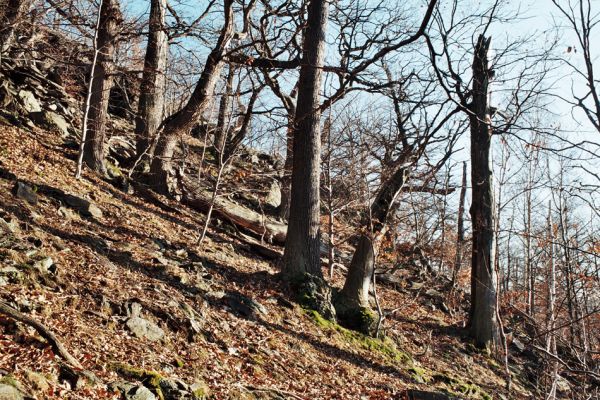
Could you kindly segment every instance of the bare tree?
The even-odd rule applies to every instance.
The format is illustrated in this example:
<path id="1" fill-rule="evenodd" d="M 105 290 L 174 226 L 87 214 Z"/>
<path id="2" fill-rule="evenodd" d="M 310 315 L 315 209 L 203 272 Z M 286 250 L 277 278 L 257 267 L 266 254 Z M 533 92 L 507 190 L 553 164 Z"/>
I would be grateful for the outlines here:
<path id="1" fill-rule="evenodd" d="M 86 132 L 82 134 L 82 145 L 80 151 L 80 156 L 88 167 L 94 171 L 103 175 L 106 175 L 105 154 L 106 128 L 108 124 L 108 107 L 110 91 L 113 80 L 115 42 L 119 23 L 121 19 L 121 15 L 118 0 L 103 0 L 100 5 L 96 48 L 97 56 L 96 62 L 93 66 L 93 75 L 90 82 L 89 113 L 86 106 L 85 113 L 89 120 L 85 122 Z"/>
<path id="2" fill-rule="evenodd" d="M 322 277 L 320 261 L 320 161 L 321 145 L 319 99 L 319 92 L 321 85 L 322 68 L 325 55 L 325 35 L 329 4 L 329 0 L 311 0 L 308 7 L 307 25 L 304 33 L 302 58 L 298 88 L 298 99 L 293 128 L 293 163 L 289 222 L 282 267 L 282 273 L 290 279 L 307 274 Z"/>
<path id="3" fill-rule="evenodd" d="M 144 62 L 144 68 L 140 90 L 139 102 L 135 129 L 137 158 L 141 157 L 146 152 L 150 152 L 150 144 L 162 120 L 164 105 L 165 77 L 169 47 L 165 19 L 167 0 L 151 0 L 148 40 Z"/>
<path id="4" fill-rule="evenodd" d="M 576 35 L 577 44 L 567 46 L 566 53 L 575 57 L 563 57 L 564 62 L 572 69 L 576 77 L 585 82 L 586 89 L 580 94 L 575 94 L 580 90 L 574 90 L 573 99 L 565 99 L 570 104 L 584 111 L 587 118 L 594 128 L 600 132 L 600 93 L 598 89 L 598 79 L 595 74 L 594 65 L 595 60 L 593 52 L 594 46 L 594 40 L 597 36 L 597 26 L 600 21 L 600 16 L 594 8 L 597 3 L 590 0 L 569 0 L 565 1 L 551 0 L 564 19 L 569 30 Z M 583 67 L 578 66 L 572 58 L 582 57 Z"/>
<path id="5" fill-rule="evenodd" d="M 473 76 L 472 99 L 469 116 L 471 128 L 471 171 L 472 193 L 471 216 L 473 228 L 472 270 L 471 275 L 471 301 L 470 326 L 471 334 L 477 345 L 483 348 L 491 348 L 499 344 L 499 335 L 496 306 L 497 276 L 495 268 L 495 205 L 490 152 L 492 135 L 489 104 L 488 104 L 490 72 L 488 53 L 491 39 L 480 35 L 477 41 L 473 62 Z"/>
<path id="6" fill-rule="evenodd" d="M 177 143 L 180 136 L 189 134 L 194 125 L 198 123 L 203 113 L 209 106 L 215 86 L 224 65 L 224 56 L 227 48 L 234 35 L 233 0 L 224 0 L 224 22 L 217 43 L 208 56 L 204 68 L 191 96 L 183 108 L 163 122 L 162 127 L 159 131 L 156 147 L 150 169 L 150 183 L 159 192 L 168 193 L 173 186 L 169 184 L 169 179 L 173 172 L 172 163 Z"/>

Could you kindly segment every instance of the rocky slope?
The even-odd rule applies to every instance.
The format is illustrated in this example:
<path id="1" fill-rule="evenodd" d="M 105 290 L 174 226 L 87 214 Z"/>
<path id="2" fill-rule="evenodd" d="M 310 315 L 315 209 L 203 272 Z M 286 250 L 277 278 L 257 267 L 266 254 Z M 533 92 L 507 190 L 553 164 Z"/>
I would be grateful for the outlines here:
<path id="1" fill-rule="evenodd" d="M 278 280 L 276 263 L 258 254 L 228 221 L 215 220 L 203 245 L 196 244 L 205 216 L 173 200 L 154 195 L 140 186 L 116 184 L 86 173 L 81 181 L 74 178 L 76 102 L 38 70 L 17 73 L 13 68 L 2 82 L 3 104 L 0 122 L 0 301 L 37 321 L 53 332 L 83 368 L 69 366 L 37 329 L 0 313 L 0 398 L 77 399 L 181 399 L 204 398 L 229 399 L 386 399 L 390 398 L 441 399 L 449 397 L 479 399 L 502 398 L 505 384 L 504 367 L 492 358 L 473 349 L 463 335 L 464 311 L 458 305 L 449 310 L 446 292 L 435 278 L 421 278 L 406 270 L 378 291 L 386 316 L 383 339 L 372 339 L 345 329 L 294 303 L 288 296 L 290 290 Z M 257 180 L 255 176 L 271 176 L 275 167 L 254 154 L 235 164 L 235 186 L 246 194 L 235 201 L 246 207 L 266 204 L 274 195 L 268 179 Z M 511 346 L 512 398 L 534 398 L 519 349 Z M 340 288 L 344 276 L 340 270 L 330 283 Z M 563 395 L 571 388 L 565 381 L 561 388 Z"/>

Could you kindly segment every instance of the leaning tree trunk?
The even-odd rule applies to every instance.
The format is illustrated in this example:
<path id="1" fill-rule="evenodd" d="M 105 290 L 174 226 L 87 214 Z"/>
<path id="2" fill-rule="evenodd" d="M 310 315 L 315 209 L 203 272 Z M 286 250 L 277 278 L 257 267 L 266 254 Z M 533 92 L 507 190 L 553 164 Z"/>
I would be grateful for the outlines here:
<path id="1" fill-rule="evenodd" d="M 325 34 L 329 3 L 329 0 L 312 0 L 308 7 L 307 25 L 304 36 L 303 53 L 299 81 L 298 101 L 293 129 L 293 162 L 290 209 L 287 239 L 283 259 L 283 275 L 292 278 L 308 274 L 322 277 L 320 261 L 320 156 L 321 147 L 320 128 L 319 94 L 325 51 Z"/>
<path id="2" fill-rule="evenodd" d="M 113 79 L 112 74 L 114 66 L 113 60 L 115 47 L 115 41 L 120 13 L 118 0 L 103 0 L 101 4 L 97 38 L 97 62 L 90 84 L 91 93 L 88 118 L 88 131 L 85 135 L 85 142 L 83 152 L 83 160 L 89 168 L 101 174 L 106 174 L 105 157 L 105 145 L 106 127 L 108 120 L 108 108 L 110 91 Z"/>
<path id="3" fill-rule="evenodd" d="M 150 144 L 154 135 L 157 131 L 162 119 L 164 104 L 165 76 L 168 53 L 168 39 L 165 26 L 166 0 L 152 0 L 150 9 L 148 42 L 145 56 L 143 76 L 140 88 L 140 96 L 135 129 L 137 158 L 141 157 L 146 153 L 151 156 Z"/>
<path id="4" fill-rule="evenodd" d="M 356 249 L 351 262 L 343 289 L 335 299 L 336 312 L 341 322 L 350 328 L 367 333 L 372 333 L 375 327 L 375 317 L 369 305 L 369 291 L 375 265 L 375 258 L 380 243 L 387 230 L 387 221 L 397 197 L 406 183 L 408 170 L 405 163 L 401 162 L 399 167 L 394 172 L 383 184 L 370 208 L 369 214 L 363 217 L 364 233 L 359 235 Z"/>
<path id="5" fill-rule="evenodd" d="M 480 35 L 476 46 L 473 64 L 473 98 L 469 115 L 471 135 L 471 170 L 472 196 L 471 215 L 473 228 L 471 294 L 470 333 L 478 347 L 490 349 L 499 343 L 499 329 L 497 317 L 497 277 L 495 269 L 495 235 L 493 187 L 491 160 L 490 152 L 492 132 L 490 120 L 488 100 L 488 89 L 490 72 L 488 64 L 488 52 L 491 40 Z"/>
<path id="6" fill-rule="evenodd" d="M 199 120 L 203 113 L 209 105 L 218 79 L 224 64 L 223 57 L 226 49 L 233 36 L 234 27 L 233 14 L 233 0 L 225 0 L 224 9 L 224 24 L 217 43 L 209 55 L 202 73 L 190 98 L 184 107 L 165 122 L 156 147 L 150 169 L 150 183 L 156 191 L 166 193 L 170 191 L 169 177 L 172 176 L 172 162 L 178 138 L 189 133 L 193 127 Z"/>

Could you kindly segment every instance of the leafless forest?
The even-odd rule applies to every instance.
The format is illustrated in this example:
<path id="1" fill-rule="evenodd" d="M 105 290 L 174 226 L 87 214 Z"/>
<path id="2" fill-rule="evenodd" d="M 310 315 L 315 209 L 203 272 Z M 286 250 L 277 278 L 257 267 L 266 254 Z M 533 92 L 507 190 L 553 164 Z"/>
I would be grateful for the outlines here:
<path id="1" fill-rule="evenodd" d="M 0 398 L 246 399 L 461 399 L 598 399 L 600 395 L 600 51 L 600 0 L 481 1 L 429 0 L 0 0 L 0 383 Z"/>

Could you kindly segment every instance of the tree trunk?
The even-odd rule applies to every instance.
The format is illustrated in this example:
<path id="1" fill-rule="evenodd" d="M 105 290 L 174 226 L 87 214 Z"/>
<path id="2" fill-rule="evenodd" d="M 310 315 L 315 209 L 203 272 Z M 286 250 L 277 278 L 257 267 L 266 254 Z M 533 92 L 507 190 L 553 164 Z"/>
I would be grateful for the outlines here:
<path id="1" fill-rule="evenodd" d="M 469 117 L 471 133 L 471 168 L 472 198 L 471 213 L 473 229 L 473 247 L 472 251 L 470 333 L 478 347 L 490 349 L 499 343 L 499 334 L 496 307 L 497 276 L 494 268 L 495 262 L 494 199 L 491 160 L 490 152 L 492 132 L 488 104 L 489 67 L 487 54 L 490 46 L 490 39 L 480 35 L 476 46 L 473 64 L 473 98 Z"/>
<path id="2" fill-rule="evenodd" d="M 31 4 L 31 0 L 2 0 L 0 3 L 0 61 L 3 54 L 8 51 L 12 44 L 15 29 L 18 25 L 19 21 L 27 10 Z"/>
<path id="3" fill-rule="evenodd" d="M 464 244 L 464 213 L 467 183 L 467 166 L 466 162 L 463 162 L 463 167 L 462 182 L 459 203 L 457 222 L 457 230 L 456 251 L 451 285 L 453 289 L 456 284 L 457 277 L 461 267 L 462 261 L 462 252 Z"/>
<path id="4" fill-rule="evenodd" d="M 110 91 L 113 79 L 112 74 L 114 66 L 113 60 L 115 47 L 115 41 L 120 14 L 118 0 L 104 0 L 101 4 L 99 26 L 97 40 L 97 62 L 91 82 L 91 92 L 89 113 L 88 131 L 85 136 L 86 140 L 83 150 L 83 160 L 90 169 L 102 175 L 106 175 L 105 154 L 106 126 L 108 122 L 108 108 Z"/>
<path id="5" fill-rule="evenodd" d="M 375 264 L 375 258 L 380 243 L 387 230 L 387 219 L 397 196 L 402 190 L 407 179 L 407 170 L 405 166 L 400 166 L 390 177 L 387 181 L 383 183 L 375 199 L 371 205 L 369 214 L 363 217 L 365 228 L 371 233 L 359 235 L 357 246 L 351 262 L 343 289 L 335 299 L 336 311 L 341 322 L 350 328 L 355 329 L 367 334 L 373 333 L 375 318 L 369 304 L 369 291 Z"/>
<path id="6" fill-rule="evenodd" d="M 285 159 L 283 175 L 281 181 L 281 202 L 277 210 L 278 216 L 283 220 L 287 220 L 289 216 L 291 197 L 291 179 L 293 164 L 293 145 L 294 141 L 293 128 L 291 125 L 287 130 L 286 145 L 286 159 Z"/>
<path id="7" fill-rule="evenodd" d="M 321 147 L 320 126 L 319 95 L 325 51 L 325 34 L 329 3 L 329 0 L 312 0 L 308 7 L 307 25 L 304 36 L 302 60 L 299 81 L 299 90 L 297 107 L 293 129 L 293 161 L 291 195 L 290 211 L 287 237 L 283 260 L 283 273 L 288 279 L 308 274 L 322 277 L 320 261 L 320 156 Z"/>
<path id="8" fill-rule="evenodd" d="M 218 165 L 222 165 L 222 160 L 221 153 L 224 151 L 229 131 L 229 123 L 228 119 L 230 119 L 230 104 L 233 87 L 233 81 L 235 72 L 235 68 L 233 64 L 230 64 L 226 80 L 225 88 L 220 100 L 217 122 L 217 125 L 215 129 L 213 147 L 217 155 L 217 159 L 221 160 Z"/>
<path id="9" fill-rule="evenodd" d="M 223 55 L 233 35 L 234 27 L 233 22 L 233 0 L 225 0 L 224 9 L 224 24 L 217 43 L 215 47 L 208 56 L 204 69 L 189 100 L 184 107 L 165 122 L 156 147 L 150 169 L 150 183 L 156 191 L 163 193 L 169 193 L 169 178 L 172 174 L 172 162 L 178 138 L 189 133 L 193 127 L 198 121 L 210 103 L 216 83 L 224 64 Z"/>
<path id="10" fill-rule="evenodd" d="M 138 159 L 146 152 L 151 156 L 150 144 L 154 135 L 158 129 L 162 119 L 164 104 L 165 76 L 168 54 L 168 39 L 165 29 L 166 0 L 152 0 L 150 9 L 148 42 L 145 56 L 143 76 L 140 88 L 140 96 L 135 130 L 136 138 L 136 150 Z"/>

